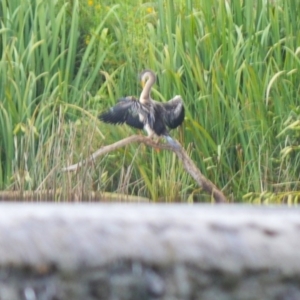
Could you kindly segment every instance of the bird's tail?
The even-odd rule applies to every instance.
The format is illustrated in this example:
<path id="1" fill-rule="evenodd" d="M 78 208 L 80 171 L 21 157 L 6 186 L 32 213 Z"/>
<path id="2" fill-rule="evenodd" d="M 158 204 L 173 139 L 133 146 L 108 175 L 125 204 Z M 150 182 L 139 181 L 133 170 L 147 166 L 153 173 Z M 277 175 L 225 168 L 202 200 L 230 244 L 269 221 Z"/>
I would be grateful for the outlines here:
<path id="1" fill-rule="evenodd" d="M 168 143 L 172 146 L 178 148 L 180 148 L 181 147 L 179 143 L 170 136 L 169 135 L 165 135 L 165 138 Z"/>

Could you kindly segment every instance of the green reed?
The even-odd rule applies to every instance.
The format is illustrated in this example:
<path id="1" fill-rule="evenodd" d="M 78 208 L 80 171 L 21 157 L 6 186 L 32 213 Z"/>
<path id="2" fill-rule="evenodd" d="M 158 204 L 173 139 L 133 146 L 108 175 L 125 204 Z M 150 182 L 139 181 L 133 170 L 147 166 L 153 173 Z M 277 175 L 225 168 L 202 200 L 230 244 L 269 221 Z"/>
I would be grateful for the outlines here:
<path id="1" fill-rule="evenodd" d="M 111 143 L 137 131 L 128 128 L 101 124 L 96 118 L 99 111 L 109 108 L 120 96 L 137 95 L 141 91 L 136 73 L 147 67 L 157 71 L 158 81 L 152 92 L 153 98 L 163 102 L 179 93 L 185 99 L 186 119 L 183 128 L 170 132 L 185 147 L 202 172 L 222 190 L 231 201 L 243 201 L 257 203 L 297 203 L 299 195 L 299 106 L 297 102 L 299 91 L 299 44 L 300 6 L 284 1 L 222 1 L 162 0 L 151 2 L 138 1 L 133 5 L 131 1 L 121 1 L 115 4 L 110 1 L 58 1 L 54 3 L 46 1 L 1 2 L 0 118 L 0 184 L 2 189 L 62 189 L 66 200 L 75 192 L 82 198 L 86 190 L 114 191 L 148 197 L 154 201 L 206 201 L 199 188 L 185 172 L 172 153 L 155 151 L 140 145 L 131 145 L 99 159 L 94 167 L 88 166 L 75 175 L 60 173 L 60 168 L 81 159 L 102 145 Z"/>

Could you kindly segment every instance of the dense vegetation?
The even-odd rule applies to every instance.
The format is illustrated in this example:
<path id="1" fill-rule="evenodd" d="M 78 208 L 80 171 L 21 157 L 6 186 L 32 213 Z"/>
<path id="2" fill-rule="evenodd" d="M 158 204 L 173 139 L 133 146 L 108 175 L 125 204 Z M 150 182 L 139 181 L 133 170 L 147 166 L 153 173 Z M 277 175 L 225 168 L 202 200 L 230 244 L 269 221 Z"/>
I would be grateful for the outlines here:
<path id="1" fill-rule="evenodd" d="M 5 190 L 42 190 L 63 191 L 61 199 L 68 199 L 71 191 L 83 196 L 86 191 L 95 190 L 117 192 L 149 197 L 154 201 L 212 201 L 205 198 L 192 179 L 185 173 L 173 153 L 157 152 L 142 145 L 132 145 L 97 160 L 93 166 L 87 166 L 76 174 L 61 173 L 60 168 L 78 161 L 100 147 L 132 134 L 135 130 L 125 127 L 115 127 L 100 123 L 97 119 L 98 112 L 115 103 L 115 99 L 123 95 L 138 95 L 140 88 L 136 74 L 146 67 L 157 71 L 158 81 L 153 92 L 153 98 L 163 101 L 181 93 L 186 103 L 186 119 L 183 128 L 172 133 L 186 148 L 203 173 L 225 192 L 230 200 L 259 203 L 298 202 L 300 165 L 299 147 L 300 107 L 298 103 L 300 74 L 300 4 L 282 0 L 264 1 L 240 0 L 203 0 L 111 1 L 90 0 L 86 1 L 0 0 L 0 189 Z"/>

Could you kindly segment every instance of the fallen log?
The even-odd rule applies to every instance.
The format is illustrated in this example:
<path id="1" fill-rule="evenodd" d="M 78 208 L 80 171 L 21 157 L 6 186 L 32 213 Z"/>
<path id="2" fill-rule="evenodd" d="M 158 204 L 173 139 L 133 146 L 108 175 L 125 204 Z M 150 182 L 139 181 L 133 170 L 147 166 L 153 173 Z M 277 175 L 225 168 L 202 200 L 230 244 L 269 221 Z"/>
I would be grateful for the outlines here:
<path id="1" fill-rule="evenodd" d="M 222 205 L 213 206 L 205 205 L 93 204 L 16 204 L 2 203 L 0 207 L 0 299 L 12 300 L 25 299 L 55 299 L 59 300 L 80 299 L 90 300 L 95 299 L 115 300 L 136 299 L 200 299 L 204 300 L 219 299 L 248 300 L 299 299 L 300 291 L 300 210 L 281 207 L 276 208 Z"/>
<path id="2" fill-rule="evenodd" d="M 150 202 L 150 199 L 145 197 L 118 193 L 114 193 L 97 191 L 86 191 L 79 196 L 77 191 L 67 194 L 68 199 L 63 198 L 64 202 L 127 202 L 125 203 L 132 202 L 136 203 L 143 202 Z M 60 188 L 59 190 L 47 190 L 25 191 L 12 191 L 8 190 L 0 191 L 0 201 L 7 201 L 11 202 L 18 201 L 35 202 L 40 201 L 45 202 L 62 201 L 62 198 L 65 197 L 63 192 Z"/>

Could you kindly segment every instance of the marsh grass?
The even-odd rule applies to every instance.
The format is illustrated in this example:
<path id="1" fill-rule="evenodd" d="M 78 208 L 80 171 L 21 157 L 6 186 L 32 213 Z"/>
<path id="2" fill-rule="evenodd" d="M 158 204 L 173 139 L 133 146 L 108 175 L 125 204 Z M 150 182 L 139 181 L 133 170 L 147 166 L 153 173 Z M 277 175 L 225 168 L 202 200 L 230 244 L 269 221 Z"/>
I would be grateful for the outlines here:
<path id="1" fill-rule="evenodd" d="M 218 1 L 167 0 L 151 2 L 137 1 L 133 6 L 132 1 L 111 2 L 107 1 L 60 1 L 0 1 L 0 28 L 0 188 L 18 191 L 43 190 L 59 191 L 56 201 L 83 200 L 88 191 L 109 191 L 148 197 L 153 201 L 211 201 L 202 196 L 201 191 L 183 170 L 173 154 L 132 145 L 103 157 L 74 174 L 62 174 L 59 169 L 85 157 L 100 147 L 132 134 L 135 130 L 125 127 L 115 127 L 97 122 L 97 113 L 115 103 L 116 98 L 126 95 L 138 95 L 140 89 L 136 73 L 145 68 L 155 69 L 159 78 L 151 96 L 161 102 L 181 93 L 185 101 L 186 119 L 183 128 L 171 132 L 186 148 L 205 176 L 221 188 L 231 201 L 241 201 L 255 203 L 297 203 L 299 196 L 299 83 L 300 5 L 293 5 L 286 1 Z"/>

